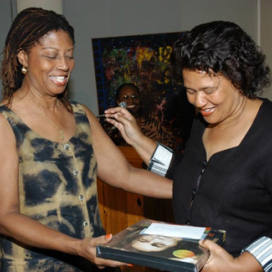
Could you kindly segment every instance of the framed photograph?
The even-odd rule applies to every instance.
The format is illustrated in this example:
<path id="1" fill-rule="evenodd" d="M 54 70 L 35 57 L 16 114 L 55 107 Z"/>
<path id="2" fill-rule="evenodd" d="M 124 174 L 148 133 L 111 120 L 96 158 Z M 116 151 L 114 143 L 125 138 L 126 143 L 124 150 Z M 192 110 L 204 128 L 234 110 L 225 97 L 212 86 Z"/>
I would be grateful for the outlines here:
<path id="1" fill-rule="evenodd" d="M 179 143 L 184 141 L 190 128 L 191 118 L 193 111 L 188 102 L 185 93 L 181 84 L 174 79 L 172 75 L 170 58 L 172 53 L 174 44 L 185 32 L 175 32 L 173 33 L 166 33 L 130 36 L 99 38 L 92 39 L 92 43 L 93 51 L 99 111 L 100 115 L 108 108 L 117 106 L 116 99 L 116 91 L 118 87 L 125 83 L 130 83 L 136 86 L 140 92 L 141 106 L 141 125 L 145 134 L 173 148 L 180 148 Z"/>

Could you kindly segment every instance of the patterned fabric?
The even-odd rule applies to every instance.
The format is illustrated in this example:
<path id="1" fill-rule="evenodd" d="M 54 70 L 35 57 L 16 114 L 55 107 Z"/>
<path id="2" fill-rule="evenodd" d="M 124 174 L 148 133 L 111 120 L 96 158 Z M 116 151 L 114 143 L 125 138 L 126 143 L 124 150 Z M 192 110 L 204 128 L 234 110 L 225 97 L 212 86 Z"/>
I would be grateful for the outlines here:
<path id="1" fill-rule="evenodd" d="M 170 130 L 163 126 L 161 121 L 159 117 L 156 115 L 151 115 L 147 118 L 142 118 L 141 123 L 141 130 L 145 136 L 146 136 L 152 139 L 161 143 L 170 148 L 173 148 L 174 144 L 174 136 Z"/>
<path id="2" fill-rule="evenodd" d="M 96 237 L 104 234 L 98 208 L 96 176 L 97 172 L 97 164 L 92 145 L 91 129 L 83 107 L 79 103 L 72 102 L 76 124 L 76 131 L 74 136 L 64 144 L 48 140 L 43 138 L 33 131 L 13 112 L 4 106 L 0 106 L 0 112 L 6 117 L 12 128 L 16 137 L 19 160 L 19 176 L 20 212 L 49 227 L 73 237 L 80 239 L 87 237 Z M 30 248 L 18 243 L 9 237 L 1 236 L 1 271 L 72 271 L 85 271 L 84 267 L 86 266 L 86 271 L 95 271 L 90 263 L 79 257 L 43 249 Z"/>

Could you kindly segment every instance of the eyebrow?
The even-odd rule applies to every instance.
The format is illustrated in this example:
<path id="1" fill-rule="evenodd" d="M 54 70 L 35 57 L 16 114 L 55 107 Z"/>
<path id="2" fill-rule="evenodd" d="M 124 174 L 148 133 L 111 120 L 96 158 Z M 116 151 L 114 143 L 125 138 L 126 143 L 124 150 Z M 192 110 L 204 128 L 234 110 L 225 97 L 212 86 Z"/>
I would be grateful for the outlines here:
<path id="1" fill-rule="evenodd" d="M 43 50 L 47 49 L 51 49 L 59 51 L 59 49 L 52 47 L 44 47 L 42 48 Z M 66 51 L 73 51 L 74 49 L 74 47 L 70 48 Z"/>
<path id="2" fill-rule="evenodd" d="M 215 87 L 216 86 L 205 86 L 207 87 L 203 87 L 199 89 L 200 91 L 204 91 L 203 90 Z M 194 88 L 186 87 L 184 84 L 184 88 L 187 89 L 192 90 L 196 92 L 198 90 L 193 89 Z"/>

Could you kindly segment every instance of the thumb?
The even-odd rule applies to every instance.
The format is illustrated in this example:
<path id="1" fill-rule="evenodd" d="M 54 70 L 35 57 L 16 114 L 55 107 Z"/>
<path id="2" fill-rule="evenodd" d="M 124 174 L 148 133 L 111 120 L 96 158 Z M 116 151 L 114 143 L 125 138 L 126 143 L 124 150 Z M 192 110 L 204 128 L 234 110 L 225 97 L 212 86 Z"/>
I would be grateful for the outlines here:
<path id="1" fill-rule="evenodd" d="M 203 239 L 205 240 L 201 240 L 199 243 L 200 245 L 210 250 L 211 251 L 217 250 L 217 249 L 221 247 L 219 246 L 215 243 L 212 241 L 208 239 Z"/>
<path id="2" fill-rule="evenodd" d="M 232 256 L 228 253 L 219 245 L 212 241 L 208 239 L 205 239 L 201 241 L 200 240 L 199 244 L 204 247 L 208 249 L 210 251 L 210 255 L 214 257 L 219 256 L 223 257 L 221 258 L 232 259 Z"/>
<path id="3" fill-rule="evenodd" d="M 96 238 L 92 238 L 90 244 L 91 242 L 91 246 L 94 246 L 106 244 L 112 239 L 112 234 L 106 234 L 108 235 L 104 235 Z"/>

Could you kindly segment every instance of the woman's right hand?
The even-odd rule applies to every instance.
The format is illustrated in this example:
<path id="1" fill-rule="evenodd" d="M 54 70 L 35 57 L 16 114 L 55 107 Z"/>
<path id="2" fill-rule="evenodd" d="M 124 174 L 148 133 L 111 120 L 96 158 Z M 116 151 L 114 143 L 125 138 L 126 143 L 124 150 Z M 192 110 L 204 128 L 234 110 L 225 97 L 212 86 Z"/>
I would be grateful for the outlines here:
<path id="1" fill-rule="evenodd" d="M 127 110 L 120 107 L 108 109 L 104 112 L 107 118 L 107 121 L 117 127 L 125 141 L 134 148 L 146 164 L 148 165 L 151 157 L 154 152 L 156 148 L 156 142 L 149 138 L 144 135 L 138 125 L 135 119 L 131 113 Z"/>
<path id="2" fill-rule="evenodd" d="M 144 136 L 141 131 L 133 115 L 127 110 L 121 107 L 115 107 L 117 108 L 112 108 L 105 110 L 105 115 L 107 118 L 106 120 L 113 125 L 119 130 L 122 135 L 124 139 L 129 145 L 136 146 L 140 143 L 141 140 Z"/>
<path id="3" fill-rule="evenodd" d="M 254 256 L 247 252 L 245 252 L 239 256 L 235 258 L 220 246 L 212 241 L 208 240 L 204 240 L 200 242 L 200 245 L 207 248 L 210 252 L 210 256 L 207 262 L 203 268 L 202 268 L 201 272 L 238 272 L 242 271 L 253 272 L 263 272 L 263 269 L 260 264 L 255 258 Z"/>

